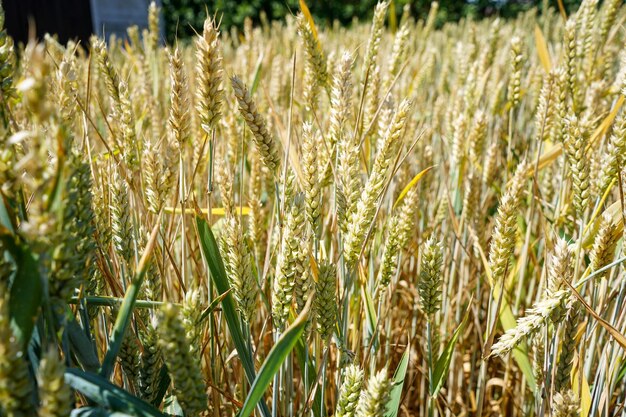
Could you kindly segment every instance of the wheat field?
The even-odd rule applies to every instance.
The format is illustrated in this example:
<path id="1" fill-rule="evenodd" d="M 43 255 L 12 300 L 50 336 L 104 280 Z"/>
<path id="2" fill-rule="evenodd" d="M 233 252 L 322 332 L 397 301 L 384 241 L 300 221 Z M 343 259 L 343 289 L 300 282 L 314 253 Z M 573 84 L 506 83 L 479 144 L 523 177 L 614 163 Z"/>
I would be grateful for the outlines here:
<path id="1" fill-rule="evenodd" d="M 0 416 L 187 416 L 291 417 L 496 416 L 624 416 L 626 396 L 626 279 L 624 243 L 626 131 L 626 8 L 621 0 L 585 0 L 571 16 L 557 8 L 532 9 L 513 20 L 485 19 L 435 25 L 438 6 L 434 1 L 428 16 L 411 16 L 407 8 L 397 21 L 387 0 L 376 5 L 371 22 L 355 22 L 349 27 L 316 23 L 304 3 L 284 22 L 245 23 L 243 30 L 220 27 L 220 10 L 211 11 L 196 38 L 165 46 L 159 36 L 159 9 L 152 3 L 146 29 L 129 27 L 127 39 L 91 39 L 89 45 L 59 44 L 52 35 L 19 47 L 1 30 L 0 34 Z"/>

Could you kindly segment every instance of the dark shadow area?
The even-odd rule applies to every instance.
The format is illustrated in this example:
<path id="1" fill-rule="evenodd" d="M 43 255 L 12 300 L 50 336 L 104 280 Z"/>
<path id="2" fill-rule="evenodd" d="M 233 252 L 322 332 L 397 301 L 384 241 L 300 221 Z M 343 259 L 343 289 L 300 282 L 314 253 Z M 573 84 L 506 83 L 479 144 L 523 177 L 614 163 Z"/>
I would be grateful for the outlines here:
<path id="1" fill-rule="evenodd" d="M 64 44 L 71 39 L 80 41 L 84 45 L 88 45 L 88 41 L 92 31 L 91 9 L 89 0 L 12 0 L 3 2 L 6 17 L 5 24 L 7 31 L 14 39 L 16 43 L 28 41 L 29 31 L 29 25 L 33 22 L 36 37 L 42 40 L 44 33 L 56 34 L 60 42 Z"/>

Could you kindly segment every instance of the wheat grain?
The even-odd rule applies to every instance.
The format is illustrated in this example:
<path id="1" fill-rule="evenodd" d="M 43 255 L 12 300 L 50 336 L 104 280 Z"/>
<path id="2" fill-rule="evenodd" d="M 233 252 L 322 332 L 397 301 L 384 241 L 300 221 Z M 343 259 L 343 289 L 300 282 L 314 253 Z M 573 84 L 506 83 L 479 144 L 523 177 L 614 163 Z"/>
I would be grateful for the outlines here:
<path id="1" fill-rule="evenodd" d="M 354 417 L 363 385 L 364 379 L 364 372 L 355 365 L 350 365 L 344 369 L 344 380 L 339 392 L 339 397 L 337 403 L 337 408 L 335 414 L 336 417 Z"/>

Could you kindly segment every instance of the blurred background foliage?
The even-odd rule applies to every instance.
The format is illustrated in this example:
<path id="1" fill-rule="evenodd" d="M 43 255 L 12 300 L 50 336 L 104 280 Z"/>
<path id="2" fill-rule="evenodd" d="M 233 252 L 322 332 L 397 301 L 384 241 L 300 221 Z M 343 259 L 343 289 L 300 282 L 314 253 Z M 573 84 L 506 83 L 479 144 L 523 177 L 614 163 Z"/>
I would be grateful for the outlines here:
<path id="1" fill-rule="evenodd" d="M 222 30 L 227 30 L 233 26 L 242 27 L 245 19 L 249 17 L 257 24 L 265 17 L 269 20 L 283 19 L 287 15 L 296 13 L 300 8 L 297 0 L 162 0 L 166 34 L 169 43 L 177 38 L 188 38 L 201 29 L 207 10 L 211 13 L 218 12 L 218 16 L 222 13 Z M 513 17 L 520 12 L 536 6 L 541 10 L 546 7 L 558 8 L 557 0 L 542 1 L 522 0 L 440 0 L 437 23 L 439 26 L 447 21 L 455 21 L 467 16 L 475 19 L 497 15 L 505 18 Z M 366 20 L 370 18 L 377 0 L 310 0 L 306 2 L 319 25 L 331 25 L 335 20 L 344 25 L 348 25 L 355 19 Z M 405 4 L 410 4 L 412 15 L 418 19 L 423 18 L 427 15 L 431 5 L 431 0 L 394 0 L 395 12 L 399 18 Z M 577 8 L 581 0 L 562 0 L 568 12 Z"/>

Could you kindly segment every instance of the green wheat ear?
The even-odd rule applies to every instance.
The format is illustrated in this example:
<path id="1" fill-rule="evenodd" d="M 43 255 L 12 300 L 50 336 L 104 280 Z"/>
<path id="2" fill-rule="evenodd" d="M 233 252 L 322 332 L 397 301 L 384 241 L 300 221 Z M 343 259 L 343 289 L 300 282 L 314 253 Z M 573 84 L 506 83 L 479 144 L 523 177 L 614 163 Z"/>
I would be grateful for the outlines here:
<path id="1" fill-rule="evenodd" d="M 417 206 L 418 190 L 414 187 L 409 190 L 405 196 L 401 206 L 399 207 L 398 212 L 392 216 L 388 222 L 389 231 L 382 257 L 381 264 L 378 275 L 377 290 L 379 298 L 383 290 L 388 286 L 392 279 L 396 274 L 398 267 L 399 255 L 406 245 L 410 237 L 413 228 L 415 224 L 415 217 Z"/>
<path id="2" fill-rule="evenodd" d="M 364 70 L 363 74 L 368 74 L 371 76 L 375 72 L 374 70 L 379 52 L 381 39 L 383 35 L 385 19 L 390 3 L 388 0 L 383 1 L 379 1 L 376 6 L 374 11 L 374 15 L 372 19 L 372 23 L 364 60 Z"/>
<path id="3" fill-rule="evenodd" d="M 149 323 L 146 323 L 146 330 L 140 334 L 140 338 L 143 348 L 140 354 L 139 385 L 139 391 L 143 399 L 149 402 L 153 401 L 158 393 L 159 375 L 163 360 L 161 350 L 158 344 L 158 338 L 157 329 L 158 323 L 152 319 Z"/>
<path id="4" fill-rule="evenodd" d="M 158 328 L 159 340 L 159 345 L 173 385 L 173 391 L 185 413 L 191 415 L 195 415 L 207 409 L 207 397 L 201 369 L 200 358 L 196 354 L 198 346 L 193 346 L 192 341 L 189 337 L 180 316 L 180 310 L 172 304 L 168 303 L 163 305 L 160 311 Z"/>
<path id="5" fill-rule="evenodd" d="M 0 4 L 0 89 L 4 98 L 6 99 L 16 97 L 16 92 L 13 83 L 13 79 L 16 68 L 16 58 L 14 48 L 13 39 L 8 35 L 4 26 L 5 16 L 4 10 Z"/>
<path id="6" fill-rule="evenodd" d="M 313 34 L 304 14 L 300 13 L 296 16 L 297 31 L 301 38 L 305 49 L 307 58 L 305 70 L 305 86 L 303 94 L 305 102 L 307 103 L 309 109 L 313 109 L 317 108 L 317 100 L 320 88 L 328 89 L 328 77 L 326 57 L 318 41 Z"/>
<path id="7" fill-rule="evenodd" d="M 334 329 L 336 325 L 337 315 L 337 298 L 336 291 L 337 271 L 334 265 L 327 263 L 320 264 L 318 281 L 316 285 L 316 292 L 314 302 L 314 308 L 317 326 L 317 330 L 322 340 L 326 341 L 334 333 Z"/>
<path id="8" fill-rule="evenodd" d="M 388 400 L 390 395 L 391 387 L 391 383 L 387 376 L 387 369 L 383 369 L 368 379 L 367 387 L 360 399 L 357 408 L 356 417 L 375 417 L 385 415 Z"/>
<path id="9" fill-rule="evenodd" d="M 613 220 L 611 214 L 605 213 L 602 218 L 601 224 L 593 244 L 592 250 L 590 254 L 591 266 L 592 271 L 596 271 L 609 264 L 612 262 L 615 252 L 616 246 L 620 236 L 616 234 L 617 226 L 613 224 Z M 603 272 L 597 277 L 600 278 L 605 277 L 608 272 Z"/>
<path id="10" fill-rule="evenodd" d="M 571 376 L 571 372 L 573 364 L 574 354 L 576 350 L 576 334 L 578 330 L 578 325 L 582 314 L 580 305 L 577 300 L 571 300 L 569 306 L 563 327 L 561 352 L 559 358 L 556 376 L 555 377 L 555 391 L 561 393 L 570 387 Z"/>
<path id="11" fill-rule="evenodd" d="M 314 133 L 312 124 L 305 122 L 302 129 L 302 155 L 303 185 L 307 218 L 314 234 L 319 234 L 322 198 L 320 182 L 321 178 L 318 172 L 319 166 L 318 162 L 321 156 L 321 150 L 317 150 L 316 137 Z"/>
<path id="12" fill-rule="evenodd" d="M 149 35 L 146 40 L 150 50 L 156 53 L 159 43 L 160 34 L 159 23 L 159 17 L 160 9 L 155 2 L 156 1 L 151 1 L 148 11 L 148 21 Z"/>
<path id="13" fill-rule="evenodd" d="M 280 252 L 277 261 L 276 272 L 272 289 L 272 314 L 275 324 L 278 328 L 282 328 L 285 324 L 288 316 L 294 296 L 294 287 L 296 283 L 295 274 L 302 260 L 298 257 L 300 250 L 300 241 L 304 233 L 305 217 L 302 198 L 298 196 L 294 199 L 286 219 L 286 224 L 283 233 Z"/>
<path id="14" fill-rule="evenodd" d="M 422 257 L 418 286 L 418 290 L 420 297 L 420 303 L 425 313 L 430 316 L 437 312 L 441 307 L 441 292 L 443 253 L 443 248 L 441 243 L 436 242 L 435 238 L 431 236 L 424 246 Z"/>
<path id="15" fill-rule="evenodd" d="M 509 86 L 507 91 L 509 103 L 514 107 L 518 106 L 520 102 L 521 88 L 521 76 L 524 57 L 522 51 L 523 44 L 521 38 L 516 36 L 511 39 L 510 47 L 511 49 L 510 55 L 511 63 L 511 74 L 509 82 Z"/>
<path id="16" fill-rule="evenodd" d="M 402 138 L 412 106 L 412 101 L 407 99 L 402 101 L 391 123 L 374 161 L 371 173 L 360 198 L 356 204 L 354 211 L 348 223 L 344 246 L 344 256 L 347 264 L 353 267 L 358 259 L 367 233 L 374 218 L 376 210 L 376 204 L 382 191 L 394 158 L 402 143 Z"/>
<path id="17" fill-rule="evenodd" d="M 258 292 L 258 286 L 252 271 L 252 256 L 247 243 L 245 242 L 240 222 L 234 217 L 225 219 L 223 239 L 226 250 L 224 258 L 228 273 L 228 277 L 233 288 L 233 293 L 239 310 L 244 320 L 250 324 L 254 318 L 257 308 L 256 303 Z"/>
<path id="18" fill-rule="evenodd" d="M 126 268 L 130 267 L 133 254 L 132 243 L 134 239 L 134 231 L 132 223 L 129 202 L 129 189 L 127 181 L 121 176 L 119 170 L 115 169 L 112 181 L 112 188 L 110 209 L 111 213 L 111 223 L 112 241 L 116 254 L 124 264 Z"/>
<path id="19" fill-rule="evenodd" d="M 494 282 L 498 282 L 506 277 L 504 275 L 508 268 L 510 258 L 514 251 L 516 238 L 518 209 L 520 205 L 528 167 L 527 162 L 523 162 L 518 165 L 515 174 L 501 200 L 496 217 L 496 221 L 490 247 L 489 260 L 489 264 L 492 274 L 492 278 Z"/>
<path id="20" fill-rule="evenodd" d="M 337 417 L 355 417 L 357 407 L 364 382 L 364 372 L 356 365 L 350 365 L 345 368 L 343 380 L 339 393 L 335 415 Z"/>
<path id="21" fill-rule="evenodd" d="M 54 249 L 49 286 L 50 296 L 65 300 L 69 299 L 80 285 L 86 282 L 84 271 L 89 268 L 94 259 L 96 248 L 93 223 L 94 217 L 92 206 L 93 197 L 91 193 L 91 171 L 88 164 L 80 162 L 80 157 L 76 154 L 72 154 L 69 159 L 68 181 L 66 183 L 63 210 L 63 218 L 57 240 L 60 244 Z"/>
<path id="22" fill-rule="evenodd" d="M 64 417 L 70 414 L 73 404 L 73 395 L 69 387 L 65 382 L 64 378 L 65 366 L 58 354 L 55 348 L 50 348 L 44 355 L 41 361 L 39 369 L 39 395 L 41 404 L 38 411 L 39 417 Z"/>
<path id="23" fill-rule="evenodd" d="M 17 339 L 14 334 L 10 324 L 7 294 L 6 288 L 2 284 L 0 287 L 0 411 L 4 411 L 8 417 L 24 417 L 37 415 L 31 401 L 32 399 L 32 387 L 26 358 Z"/>
<path id="24" fill-rule="evenodd" d="M 125 376 L 127 384 L 127 388 L 129 391 L 136 392 L 138 388 L 139 374 L 140 370 L 139 353 L 139 347 L 137 338 L 134 333 L 129 330 L 124 336 L 118 356 L 118 358 Z"/>
<path id="25" fill-rule="evenodd" d="M 589 162 L 586 147 L 589 135 L 585 120 L 582 121 L 575 115 L 571 113 L 565 121 L 566 131 L 564 139 L 564 145 L 572 177 L 572 182 L 574 194 L 573 203 L 577 219 L 582 219 L 590 198 Z"/>

